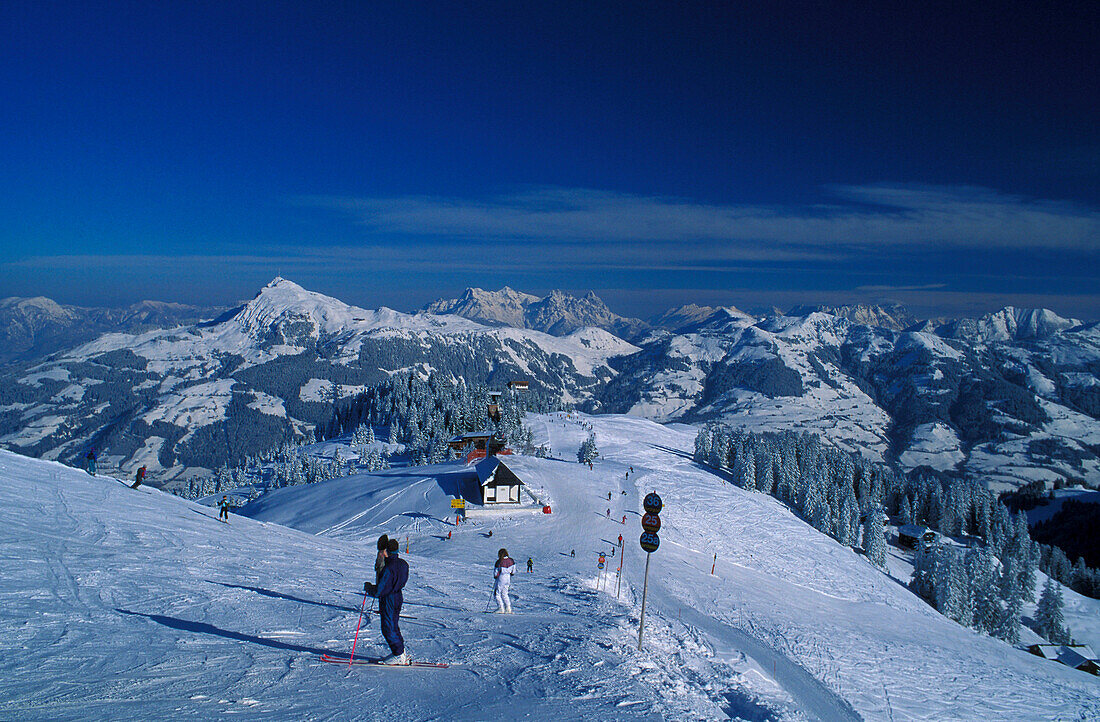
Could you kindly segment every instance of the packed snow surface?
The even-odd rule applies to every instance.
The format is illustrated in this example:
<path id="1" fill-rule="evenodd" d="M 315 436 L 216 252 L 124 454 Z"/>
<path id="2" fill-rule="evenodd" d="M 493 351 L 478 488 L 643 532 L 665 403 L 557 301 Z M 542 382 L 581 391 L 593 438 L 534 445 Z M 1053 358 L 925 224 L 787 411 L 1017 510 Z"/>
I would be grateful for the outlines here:
<path id="1" fill-rule="evenodd" d="M 896 579 L 802 522 L 774 499 L 742 490 L 689 460 L 695 430 L 630 417 L 529 417 L 538 443 L 548 443 L 557 459 L 511 458 L 506 461 L 552 514 L 525 507 L 471 511 L 470 521 L 455 527 L 449 500 L 463 490 L 468 469 L 458 464 L 392 470 L 275 491 L 221 524 L 212 509 L 144 487 L 138 490 L 56 464 L 0 452 L 0 542 L 6 570 L 0 583 L 0 719 L 206 719 L 229 712 L 241 719 L 495 720 L 694 719 L 802 720 L 1075 720 L 1100 718 L 1099 680 L 960 627 L 918 600 Z M 413 659 L 451 662 L 450 669 L 383 669 L 324 664 L 317 655 L 349 653 L 363 600 L 362 581 L 373 579 L 374 539 L 383 531 L 400 539 L 411 570 L 401 626 Z M 645 555 L 637 546 L 641 497 L 651 490 L 663 495 L 661 548 L 651 556 L 643 650 L 636 649 Z M 504 546 L 521 568 L 512 584 L 514 615 L 488 614 L 492 563 Z M 375 614 L 363 617 L 356 656 L 384 653 Z M 575 463 L 575 452 L 592 427 L 601 453 L 592 470 Z M 621 533 L 626 544 L 599 574 L 596 555 L 611 552 Z M 615 573 L 624 561 L 622 590 L 616 599 Z"/>

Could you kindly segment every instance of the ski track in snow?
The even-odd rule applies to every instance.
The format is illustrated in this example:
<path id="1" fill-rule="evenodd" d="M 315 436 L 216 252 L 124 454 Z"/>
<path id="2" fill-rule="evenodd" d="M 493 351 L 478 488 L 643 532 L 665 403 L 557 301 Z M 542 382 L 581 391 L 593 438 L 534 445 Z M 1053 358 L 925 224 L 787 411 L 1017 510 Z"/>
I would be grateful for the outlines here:
<path id="1" fill-rule="evenodd" d="M 208 508 L 153 490 L 134 491 L 108 478 L 0 451 L 0 555 L 6 572 L 0 584 L 0 719 L 203 719 L 230 712 L 242 719 L 381 720 L 599 719 L 898 720 L 1090 719 L 1100 717 L 1097 678 L 1047 662 L 950 623 L 861 557 L 809 528 L 774 499 L 744 492 L 689 460 L 695 429 L 622 417 L 562 417 L 531 416 L 536 444 L 548 443 L 560 459 L 513 458 L 508 461 L 555 513 L 478 515 L 456 528 L 449 520 L 454 464 L 384 472 L 275 491 L 223 526 Z M 317 660 L 319 653 L 348 654 L 363 597 L 361 581 L 373 578 L 374 540 L 383 531 L 409 544 L 411 572 L 401 626 L 414 659 L 451 662 L 447 670 L 344 668 Z M 664 497 L 660 549 L 652 556 L 643 651 L 636 648 L 645 555 L 636 545 L 641 496 L 654 489 Z M 514 615 L 489 614 L 492 562 L 503 545 L 520 566 L 512 586 Z M 364 614 L 356 657 L 385 653 L 375 612 Z M 591 471 L 572 458 L 589 431 L 578 420 L 594 425 L 601 456 Z M 595 555 L 608 552 L 621 532 L 626 556 L 607 557 L 608 568 L 600 579 Z M 615 597 L 614 570 L 623 561 L 621 597 Z M 535 574 L 524 573 L 527 556 L 535 558 Z"/>

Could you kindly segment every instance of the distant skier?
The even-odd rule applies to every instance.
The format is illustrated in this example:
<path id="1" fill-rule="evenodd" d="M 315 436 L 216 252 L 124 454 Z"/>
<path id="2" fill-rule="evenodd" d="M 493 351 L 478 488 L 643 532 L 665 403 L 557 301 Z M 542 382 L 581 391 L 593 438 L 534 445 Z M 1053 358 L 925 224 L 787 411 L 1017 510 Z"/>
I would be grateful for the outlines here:
<path id="1" fill-rule="evenodd" d="M 510 599 L 508 594 L 510 581 L 515 572 L 515 562 L 509 557 L 506 548 L 501 548 L 498 552 L 498 558 L 494 566 L 494 597 L 498 605 L 497 613 L 512 613 Z"/>
<path id="2" fill-rule="evenodd" d="M 402 589 L 407 582 L 409 574 L 409 565 L 399 557 L 400 542 L 396 539 L 388 539 L 385 566 L 377 584 L 364 583 L 364 589 L 366 593 L 378 599 L 381 632 L 392 653 L 379 661 L 382 665 L 409 665 L 410 661 L 399 627 L 400 612 L 403 601 Z"/>
<path id="3" fill-rule="evenodd" d="M 490 538 L 493 536 L 493 531 L 491 530 L 489 530 L 487 534 L 487 537 Z"/>
<path id="4" fill-rule="evenodd" d="M 610 513 L 610 511 L 609 507 L 606 511 L 606 516 L 609 520 Z"/>
<path id="5" fill-rule="evenodd" d="M 607 496 L 608 500 L 611 500 L 612 498 L 612 493 L 613 492 L 609 491 Z"/>
<path id="6" fill-rule="evenodd" d="M 571 558 L 575 558 L 575 549 L 573 549 L 572 551 L 571 549 L 570 556 Z"/>
<path id="7" fill-rule="evenodd" d="M 144 465 L 137 470 L 135 481 L 131 486 L 131 488 L 136 489 L 144 482 L 146 474 L 146 466 Z"/>
<path id="8" fill-rule="evenodd" d="M 626 519 L 626 515 L 624 514 L 621 522 L 624 526 L 625 525 Z"/>
<path id="9" fill-rule="evenodd" d="M 95 476 L 96 472 L 96 468 L 97 456 L 94 448 L 89 450 L 85 457 L 86 461 L 86 470 L 90 475 Z"/>
<path id="10" fill-rule="evenodd" d="M 623 543 L 623 538 L 621 534 L 619 534 L 618 537 L 618 545 L 621 547 Z"/>
<path id="11" fill-rule="evenodd" d="M 379 538 L 377 542 L 377 554 L 374 566 L 376 576 L 375 580 L 375 584 L 380 583 L 381 578 L 385 565 L 387 557 L 389 539 L 387 535 L 383 534 Z"/>
<path id="12" fill-rule="evenodd" d="M 219 504 L 219 520 L 228 523 L 228 516 L 231 505 L 227 497 L 224 494 Z"/>
<path id="13" fill-rule="evenodd" d="M 527 561 L 527 573 L 532 573 L 533 571 L 533 559 L 529 557 Z"/>

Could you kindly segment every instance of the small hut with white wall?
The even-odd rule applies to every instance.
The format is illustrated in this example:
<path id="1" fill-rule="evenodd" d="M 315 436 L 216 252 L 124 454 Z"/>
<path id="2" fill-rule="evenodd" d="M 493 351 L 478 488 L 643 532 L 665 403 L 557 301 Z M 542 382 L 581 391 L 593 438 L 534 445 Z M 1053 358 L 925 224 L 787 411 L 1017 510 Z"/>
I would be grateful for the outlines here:
<path id="1" fill-rule="evenodd" d="M 491 456 L 475 464 L 482 498 L 483 505 L 488 506 L 500 504 L 518 504 L 521 500 L 521 488 L 525 483 L 499 457 Z"/>

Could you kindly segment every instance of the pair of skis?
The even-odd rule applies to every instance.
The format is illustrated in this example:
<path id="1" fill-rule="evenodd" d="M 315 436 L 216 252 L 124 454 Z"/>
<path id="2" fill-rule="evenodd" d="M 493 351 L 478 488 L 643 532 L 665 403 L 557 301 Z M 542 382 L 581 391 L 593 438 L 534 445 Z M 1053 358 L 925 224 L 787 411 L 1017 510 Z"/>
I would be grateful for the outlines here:
<path id="1" fill-rule="evenodd" d="M 379 658 L 363 658 L 355 659 L 351 658 L 335 657 L 328 654 L 323 654 L 319 657 L 322 661 L 336 664 L 353 665 L 364 665 L 388 668 L 402 668 L 406 667 L 429 668 L 448 668 L 449 664 L 431 662 L 413 661 L 405 665 L 398 665 L 386 664 Z"/>
<path id="2" fill-rule="evenodd" d="M 348 658 L 335 657 L 327 653 L 320 655 L 321 660 L 328 663 L 354 665 L 365 665 L 396 668 L 408 667 L 427 668 L 446 668 L 450 666 L 445 663 L 439 663 L 415 661 L 411 661 L 407 664 L 401 665 L 387 664 L 377 658 L 367 658 L 355 659 L 354 654 L 360 629 L 367 596 L 365 591 L 351 652 Z"/>

